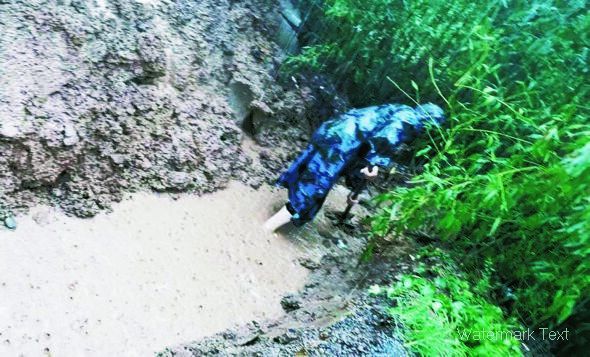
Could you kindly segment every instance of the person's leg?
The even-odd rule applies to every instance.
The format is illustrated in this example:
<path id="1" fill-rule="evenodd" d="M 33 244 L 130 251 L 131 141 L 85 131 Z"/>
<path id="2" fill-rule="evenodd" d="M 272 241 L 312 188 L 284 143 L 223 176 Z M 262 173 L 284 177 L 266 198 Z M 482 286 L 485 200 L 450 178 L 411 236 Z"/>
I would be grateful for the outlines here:
<path id="1" fill-rule="evenodd" d="M 276 214 L 271 217 L 265 222 L 263 226 L 265 230 L 269 232 L 273 232 L 290 221 L 292 217 L 292 215 L 289 211 L 285 205 Z"/>

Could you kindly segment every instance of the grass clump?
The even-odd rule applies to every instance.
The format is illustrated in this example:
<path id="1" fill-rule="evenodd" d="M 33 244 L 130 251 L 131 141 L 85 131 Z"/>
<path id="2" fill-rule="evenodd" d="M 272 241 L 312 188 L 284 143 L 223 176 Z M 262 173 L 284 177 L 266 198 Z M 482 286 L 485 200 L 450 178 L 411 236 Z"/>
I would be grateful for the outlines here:
<path id="1" fill-rule="evenodd" d="M 485 272 L 474 287 L 468 279 L 457 267 L 450 264 L 451 258 L 440 251 L 434 250 L 423 255 L 429 262 L 418 265 L 413 274 L 404 274 L 400 280 L 389 287 L 373 286 L 370 291 L 374 294 L 384 294 L 394 305 L 387 310 L 403 328 L 398 330 L 407 346 L 420 355 L 427 356 L 517 356 L 522 355 L 517 333 L 522 330 L 515 318 L 506 318 L 500 308 L 492 303 L 484 296 L 490 292 L 489 272 Z"/>

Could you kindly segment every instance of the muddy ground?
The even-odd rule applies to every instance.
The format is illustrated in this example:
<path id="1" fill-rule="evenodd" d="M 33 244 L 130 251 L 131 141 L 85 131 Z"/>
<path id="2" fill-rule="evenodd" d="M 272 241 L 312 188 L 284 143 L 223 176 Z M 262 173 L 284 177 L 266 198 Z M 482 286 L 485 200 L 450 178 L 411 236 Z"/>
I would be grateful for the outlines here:
<path id="1" fill-rule="evenodd" d="M 147 191 L 202 194 L 225 188 L 233 179 L 256 188 L 273 180 L 297 154 L 321 119 L 346 106 L 326 82 L 318 77 L 285 76 L 278 71 L 286 54 L 285 44 L 277 45 L 277 34 L 284 32 L 285 16 L 278 1 L 265 0 L 93 0 L 89 1 L 67 0 L 0 0 L 0 151 L 0 219 L 12 227 L 14 214 L 18 231 L 19 215 L 41 204 L 58 208 L 70 216 L 92 217 L 122 200 L 126 192 Z M 366 296 L 366 288 L 401 267 L 375 264 L 356 266 L 365 241 L 358 221 L 346 230 L 336 226 L 332 211 L 327 213 L 308 229 L 284 232 L 288 239 L 303 241 L 319 250 L 316 258 L 299 262 L 311 272 L 304 288 L 282 299 L 285 316 L 251 323 L 199 341 L 168 348 L 162 355 L 242 354 L 379 355 L 404 354 L 399 342 L 392 335 L 394 327 L 375 300 Z"/>
<path id="2" fill-rule="evenodd" d="M 114 206 L 112 214 L 104 212 L 90 219 L 68 217 L 58 209 L 42 206 L 33 207 L 28 215 L 19 215 L 19 228 L 0 235 L 0 356 L 38 356 L 47 351 L 54 356 L 149 356 L 165 347 L 205 337 L 237 324 L 245 324 L 254 319 L 282 317 L 283 312 L 280 302 L 282 296 L 302 289 L 309 272 L 297 262 L 313 252 L 282 237 L 274 237 L 260 228 L 271 212 L 273 204 L 284 200 L 283 193 L 265 185 L 257 190 L 235 181 L 225 189 L 205 195 L 136 193 Z"/>
<path id="3" fill-rule="evenodd" d="M 359 220 L 366 212 L 356 206 L 352 223 L 344 229 L 337 227 L 334 214 L 341 210 L 348 192 L 343 186 L 336 186 L 315 221 L 303 228 L 288 227 L 274 236 L 262 230 L 262 223 L 285 200 L 285 192 L 264 185 L 256 190 L 234 180 L 223 190 L 204 195 L 135 193 L 113 207 L 113 211 L 86 220 L 67 216 L 58 209 L 43 205 L 34 207 L 27 215 L 19 215 L 19 229 L 3 232 L 0 242 L 0 356 L 148 356 L 169 346 L 162 355 L 291 355 L 297 352 L 328 355 L 400 355 L 404 352 L 394 335 L 395 327 L 381 308 L 382 302 L 365 295 L 369 285 L 393 278 L 390 272 L 407 269 L 408 264 L 358 264 L 359 253 L 365 242 Z M 398 248 L 395 253 L 399 257 L 407 254 Z"/>
<path id="4" fill-rule="evenodd" d="M 348 228 L 341 227 L 336 216 L 339 205 L 333 204 L 320 213 L 313 224 L 303 229 L 288 227 L 280 232 L 293 242 L 304 242 L 309 246 L 317 247 L 315 258 L 298 260 L 300 264 L 311 272 L 304 287 L 297 292 L 283 296 L 281 303 L 285 314 L 279 318 L 252 321 L 248 324 L 232 328 L 209 337 L 190 343 L 170 347 L 159 353 L 158 357 L 227 356 L 411 356 L 396 333 L 397 325 L 386 312 L 387 302 L 380 297 L 369 296 L 368 290 L 371 285 L 390 283 L 412 269 L 413 263 L 408 254 L 412 248 L 406 244 L 395 241 L 375 255 L 370 262 L 361 261 L 360 257 L 366 246 L 366 227 L 363 227 L 362 218 L 368 211 L 357 208 Z M 336 192 L 332 197 L 340 195 L 342 200 L 345 196 L 342 192 Z M 344 187 L 337 187 L 336 191 L 343 191 Z"/>

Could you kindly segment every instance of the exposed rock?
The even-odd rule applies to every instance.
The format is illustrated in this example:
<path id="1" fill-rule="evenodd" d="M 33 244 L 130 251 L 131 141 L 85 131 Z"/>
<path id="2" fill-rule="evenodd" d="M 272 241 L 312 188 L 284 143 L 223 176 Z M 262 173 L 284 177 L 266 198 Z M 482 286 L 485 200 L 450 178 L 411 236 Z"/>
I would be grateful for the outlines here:
<path id="1" fill-rule="evenodd" d="M 76 130 L 73 124 L 69 123 L 65 125 L 64 130 L 64 140 L 63 138 L 64 145 L 68 146 L 72 146 L 79 142 L 79 138 Z"/>
<path id="2" fill-rule="evenodd" d="M 315 270 L 319 268 L 320 266 L 321 265 L 317 262 L 309 258 L 302 258 L 298 260 L 300 264 L 301 265 L 306 268 L 311 270 Z"/>
<path id="3" fill-rule="evenodd" d="M 290 343 L 296 340 L 299 336 L 296 329 L 289 329 L 284 333 L 274 338 L 274 342 L 285 345 Z"/>
<path id="4" fill-rule="evenodd" d="M 16 221 L 13 216 L 9 216 L 4 219 L 4 224 L 7 228 L 12 230 L 16 229 L 17 225 Z"/>
<path id="5" fill-rule="evenodd" d="M 257 335 L 247 343 L 238 344 L 231 340 L 226 340 L 219 336 L 214 336 L 184 347 L 170 348 L 157 355 L 160 357 L 185 356 L 200 356 L 223 351 L 224 355 L 285 356 L 301 355 L 312 356 L 410 356 L 399 339 L 394 336 L 395 326 L 383 310 L 378 307 L 370 307 L 363 300 L 357 301 L 350 314 L 338 321 L 334 321 L 323 327 L 310 326 L 295 328 L 288 328 L 276 336 Z M 368 303 L 378 305 L 378 302 L 372 301 Z M 183 351 L 191 351 L 184 355 Z"/>
<path id="6" fill-rule="evenodd" d="M 4 120 L 0 125 L 0 138 L 4 137 L 10 139 L 18 137 L 21 133 L 21 132 L 14 122 L 8 120 Z"/>
<path id="7" fill-rule="evenodd" d="M 126 158 L 125 155 L 119 154 L 111 154 L 109 157 L 111 158 L 112 162 L 118 165 L 120 165 L 124 163 Z"/>
<path id="8" fill-rule="evenodd" d="M 170 172 L 169 175 L 170 184 L 174 187 L 179 189 L 183 189 L 187 187 L 191 181 L 191 179 L 190 175 L 184 172 Z"/>
<path id="9" fill-rule="evenodd" d="M 298 309 L 301 308 L 301 304 L 299 300 L 296 296 L 292 295 L 285 295 L 281 300 L 281 305 L 286 312 L 290 312 Z"/>

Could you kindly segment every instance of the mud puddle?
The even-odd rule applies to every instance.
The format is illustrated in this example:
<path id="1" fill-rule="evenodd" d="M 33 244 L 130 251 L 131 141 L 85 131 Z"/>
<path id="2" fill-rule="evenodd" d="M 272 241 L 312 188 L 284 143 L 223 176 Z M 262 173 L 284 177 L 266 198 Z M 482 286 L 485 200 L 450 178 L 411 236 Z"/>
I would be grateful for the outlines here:
<path id="1" fill-rule="evenodd" d="M 0 356 L 141 356 L 152 355 L 166 346 L 193 340 L 254 319 L 273 319 L 283 314 L 279 300 L 285 293 L 296 291 L 303 286 L 307 273 L 296 261 L 307 253 L 285 237 L 265 235 L 259 227 L 283 196 L 265 186 L 256 191 L 242 184 L 231 183 L 227 189 L 199 197 L 184 194 L 175 200 L 167 195 L 140 193 L 114 206 L 114 212 L 83 220 L 66 216 L 59 211 L 46 207 L 37 207 L 20 219 L 17 231 L 0 230 Z"/>

